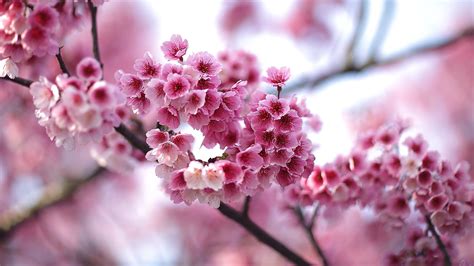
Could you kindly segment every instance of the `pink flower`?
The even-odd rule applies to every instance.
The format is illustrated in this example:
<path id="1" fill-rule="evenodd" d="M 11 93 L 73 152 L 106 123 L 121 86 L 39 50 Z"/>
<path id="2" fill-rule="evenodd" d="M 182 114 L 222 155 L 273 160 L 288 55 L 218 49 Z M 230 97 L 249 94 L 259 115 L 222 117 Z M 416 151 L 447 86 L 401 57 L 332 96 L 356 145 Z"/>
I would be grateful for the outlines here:
<path id="1" fill-rule="evenodd" d="M 298 115 L 296 111 L 292 110 L 289 111 L 289 112 L 282 116 L 277 120 L 274 122 L 275 128 L 275 130 L 283 132 L 292 132 L 301 131 L 302 127 L 302 120 Z"/>
<path id="2" fill-rule="evenodd" d="M 121 87 L 123 93 L 128 96 L 138 96 L 143 90 L 143 82 L 138 76 L 131 74 L 123 74 L 120 78 L 119 80 Z"/>
<path id="3" fill-rule="evenodd" d="M 214 164 L 210 164 L 206 166 L 205 166 L 203 170 L 203 178 L 206 184 L 206 186 L 216 191 L 222 188 L 223 186 L 224 181 L 225 177 L 224 171 L 219 167 Z"/>
<path id="4" fill-rule="evenodd" d="M 409 148 L 410 152 L 414 153 L 418 158 L 420 158 L 424 156 L 428 148 L 428 146 L 426 142 L 420 134 L 418 134 L 415 138 L 409 137 L 403 142 L 408 148 Z"/>
<path id="5" fill-rule="evenodd" d="M 275 147 L 282 149 L 291 149 L 296 147 L 297 145 L 298 147 L 298 142 L 296 136 L 295 137 L 294 133 L 280 133 L 275 136 Z"/>
<path id="6" fill-rule="evenodd" d="M 127 98 L 127 102 L 126 100 L 127 105 L 131 106 L 134 112 L 138 113 L 139 114 L 145 114 L 149 112 L 150 110 L 151 104 L 148 98 L 147 99 L 144 93 L 141 93 L 137 95 L 136 96 Z"/>
<path id="7" fill-rule="evenodd" d="M 178 158 L 178 156 L 180 152 L 178 147 L 173 143 L 169 141 L 167 141 L 158 145 L 156 149 L 156 159 L 160 164 L 164 164 L 168 166 L 172 167 Z"/>
<path id="8" fill-rule="evenodd" d="M 85 106 L 85 107 L 77 112 L 74 112 L 72 115 L 74 119 L 78 125 L 80 130 L 82 131 L 86 131 L 91 129 L 96 128 L 102 125 L 103 121 L 102 117 L 99 110 L 97 108 L 90 106 Z"/>
<path id="9" fill-rule="evenodd" d="M 59 44 L 55 40 L 51 38 L 50 33 L 45 30 L 41 28 L 36 26 L 29 29 L 22 34 L 22 41 L 27 50 L 37 56 L 41 57 L 47 54 L 53 55 L 56 54 L 59 48 Z"/>
<path id="10" fill-rule="evenodd" d="M 389 214 L 395 217 L 406 218 L 408 217 L 410 213 L 410 209 L 407 201 L 402 195 L 398 195 L 393 197 L 389 200 L 388 207 Z"/>
<path id="11" fill-rule="evenodd" d="M 290 108 L 287 102 L 283 99 L 279 99 L 274 95 L 267 95 L 265 99 L 260 102 L 260 105 L 264 107 L 265 110 L 271 114 L 274 119 L 279 119 L 284 115 L 290 110 Z"/>
<path id="12" fill-rule="evenodd" d="M 285 167 L 288 162 L 293 155 L 294 154 L 291 150 L 287 149 L 279 149 L 270 153 L 270 161 L 274 164 Z"/>
<path id="13" fill-rule="evenodd" d="M 259 130 L 254 133 L 255 135 L 255 142 L 264 146 L 268 149 L 273 147 L 273 143 L 275 138 L 275 134 L 273 130 L 266 131 L 260 130 Z"/>
<path id="14" fill-rule="evenodd" d="M 177 64 L 168 63 L 163 65 L 161 73 L 160 78 L 164 80 L 167 80 L 169 75 L 172 74 L 183 74 L 183 68 L 182 66 Z"/>
<path id="15" fill-rule="evenodd" d="M 95 82 L 93 86 L 89 89 L 88 94 L 91 103 L 95 105 L 101 109 L 113 107 L 115 104 L 115 98 L 112 94 L 114 88 L 110 88 L 108 84 L 106 82 L 102 81 L 100 82 Z"/>
<path id="16" fill-rule="evenodd" d="M 198 110 L 199 109 L 204 106 L 205 102 L 206 95 L 206 91 L 200 90 L 193 90 L 186 96 L 187 98 L 187 102 L 185 106 L 185 112 L 189 114 L 196 114 Z"/>
<path id="17" fill-rule="evenodd" d="M 154 60 L 151 54 L 152 53 L 146 52 L 142 59 L 137 59 L 134 64 L 133 67 L 137 72 L 139 77 L 145 79 L 149 79 L 159 77 L 161 65 Z"/>
<path id="18" fill-rule="evenodd" d="M 170 107 L 162 107 L 158 112 L 157 117 L 157 121 L 161 124 L 167 126 L 172 129 L 175 129 L 179 127 L 180 122 L 178 112 L 174 107 L 168 106 Z"/>
<path id="19" fill-rule="evenodd" d="M 49 31 L 53 30 L 58 24 L 59 22 L 59 15 L 57 11 L 53 8 L 39 4 L 35 6 L 35 7 L 31 13 L 28 18 L 28 22 L 33 26 L 37 26 Z"/>
<path id="20" fill-rule="evenodd" d="M 78 77 L 85 80 L 92 81 L 96 81 L 100 80 L 102 76 L 102 72 L 100 64 L 96 59 L 89 57 L 87 57 L 82 59 L 76 67 L 76 72 Z"/>
<path id="21" fill-rule="evenodd" d="M 257 131 L 266 130 L 272 128 L 272 118 L 271 114 L 264 109 L 260 109 L 256 111 L 249 114 L 248 116 L 250 119 L 251 125 L 253 130 Z"/>
<path id="22" fill-rule="evenodd" d="M 189 82 L 186 78 L 181 75 L 177 74 L 172 74 L 168 77 L 168 81 L 165 83 L 164 87 L 164 91 L 166 95 L 169 99 L 176 99 L 183 96 L 187 93 L 191 86 Z"/>
<path id="23" fill-rule="evenodd" d="M 425 188 L 429 188 L 431 186 L 433 179 L 432 181 L 432 176 L 430 172 L 426 170 L 424 170 L 419 173 L 417 177 L 417 184 L 421 187 Z"/>
<path id="24" fill-rule="evenodd" d="M 243 166 L 256 170 L 263 166 L 263 160 L 259 153 L 262 149 L 262 147 L 258 144 L 251 146 L 245 150 L 238 153 L 236 157 L 237 161 L 237 163 Z"/>
<path id="25" fill-rule="evenodd" d="M 158 129 L 152 129 L 146 133 L 146 141 L 148 145 L 152 148 L 157 148 L 159 144 L 160 144 L 169 140 L 169 134 L 168 132 L 164 132 Z"/>
<path id="26" fill-rule="evenodd" d="M 188 64 L 192 66 L 202 74 L 210 76 L 214 76 L 216 75 L 221 71 L 222 67 L 220 63 L 210 54 L 206 52 L 199 52 L 192 55 L 188 57 L 187 64 Z"/>
<path id="27" fill-rule="evenodd" d="M 158 79 L 151 79 L 147 84 L 144 92 L 146 97 L 150 100 L 150 102 L 159 106 L 165 105 L 164 104 L 164 99 L 165 95 L 164 88 L 164 83 L 162 80 Z"/>
<path id="28" fill-rule="evenodd" d="M 240 166 L 232 162 L 225 160 L 221 160 L 217 162 L 216 161 L 216 165 L 222 169 L 224 173 L 225 177 L 225 184 L 233 183 L 237 183 L 241 181 L 243 177 L 243 172 Z"/>
<path id="29" fill-rule="evenodd" d="M 285 187 L 293 183 L 294 183 L 295 179 L 288 171 L 286 168 L 280 168 L 280 170 L 276 176 L 276 179 L 279 185 L 283 187 Z"/>
<path id="30" fill-rule="evenodd" d="M 422 160 L 422 167 L 429 170 L 433 171 L 437 171 L 439 166 L 440 156 L 441 155 L 437 152 L 435 151 L 431 151 L 427 153 L 426 153 Z"/>
<path id="31" fill-rule="evenodd" d="M 13 60 L 9 58 L 5 58 L 5 59 L 0 60 L 0 77 L 4 77 L 8 76 L 9 78 L 13 79 L 17 76 L 19 71 L 17 66 L 13 61 Z"/>
<path id="32" fill-rule="evenodd" d="M 206 181 L 203 177 L 203 173 L 204 167 L 200 162 L 196 161 L 192 161 L 189 165 L 184 171 L 184 179 L 186 182 L 187 187 L 191 189 L 203 189 L 207 187 Z"/>
<path id="33" fill-rule="evenodd" d="M 186 53 L 188 46 L 188 42 L 185 38 L 184 41 L 180 35 L 172 35 L 170 41 L 165 41 L 161 47 L 162 50 L 166 59 L 171 60 L 181 60 L 182 62 L 182 58 Z"/>
<path id="34" fill-rule="evenodd" d="M 439 194 L 430 198 L 425 204 L 426 209 L 431 212 L 439 211 L 440 210 L 444 208 L 448 202 L 448 198 L 447 196 L 443 194 Z"/>
<path id="35" fill-rule="evenodd" d="M 191 150 L 193 141 L 194 141 L 194 137 L 192 135 L 188 134 L 176 134 L 171 137 L 171 141 L 181 150 L 179 151 L 185 152 Z"/>
<path id="36" fill-rule="evenodd" d="M 302 174 L 304 171 L 306 163 L 306 161 L 299 158 L 300 157 L 295 156 L 291 158 L 291 160 L 287 163 L 286 167 L 287 167 L 290 174 L 295 175 L 302 175 Z"/>
<path id="37" fill-rule="evenodd" d="M 283 87 L 288 79 L 290 78 L 290 72 L 289 68 L 285 67 L 278 69 L 275 67 L 271 67 L 267 69 L 267 76 L 263 78 L 264 81 L 276 87 Z"/>
<path id="38" fill-rule="evenodd" d="M 32 94 L 35 107 L 41 110 L 45 110 L 50 108 L 54 106 L 58 102 L 59 98 L 59 91 L 56 85 L 52 84 L 44 77 L 40 77 L 39 82 L 35 82 L 30 85 L 30 93 Z"/>

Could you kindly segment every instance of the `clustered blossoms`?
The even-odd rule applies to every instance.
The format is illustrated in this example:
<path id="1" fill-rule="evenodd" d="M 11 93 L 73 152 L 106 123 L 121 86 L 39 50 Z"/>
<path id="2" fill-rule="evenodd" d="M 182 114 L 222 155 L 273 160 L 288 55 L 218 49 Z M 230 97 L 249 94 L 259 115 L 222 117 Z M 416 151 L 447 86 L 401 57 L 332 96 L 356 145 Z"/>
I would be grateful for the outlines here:
<path id="1" fill-rule="evenodd" d="M 356 146 L 349 156 L 340 156 L 334 162 L 321 166 L 316 166 L 309 177 L 301 179 L 300 183 L 288 189 L 287 193 L 292 200 L 298 201 L 304 205 L 310 205 L 316 202 L 328 206 L 339 206 L 346 207 L 357 204 L 361 206 L 370 208 L 390 225 L 397 227 L 405 226 L 408 218 L 418 217 L 420 219 L 429 218 L 440 233 L 455 236 L 461 236 L 472 226 L 474 219 L 474 182 L 468 173 L 469 167 L 465 161 L 454 167 L 450 162 L 441 159 L 439 152 L 428 150 L 428 145 L 421 135 L 406 138 L 401 144 L 400 137 L 407 126 L 402 122 L 388 125 L 361 137 Z"/>
<path id="2" fill-rule="evenodd" d="M 92 58 L 84 58 L 76 67 L 76 76 L 69 77 L 65 74 L 61 74 L 56 77 L 55 83 L 52 83 L 44 77 L 40 77 L 39 81 L 32 83 L 30 89 L 36 109 L 36 114 L 39 119 L 39 123 L 46 128 L 49 137 L 54 140 L 57 146 L 63 146 L 67 149 L 73 148 L 77 139 L 81 144 L 91 140 L 100 141 L 103 136 L 113 130 L 127 115 L 128 109 L 124 106 L 125 99 L 117 87 L 100 80 L 102 76 L 102 71 L 98 62 Z"/>
<path id="3" fill-rule="evenodd" d="M 436 241 L 432 235 L 426 235 L 420 227 L 416 227 L 414 228 L 409 228 L 408 232 L 405 236 L 404 242 L 401 249 L 394 253 L 387 255 L 385 259 L 384 264 L 388 266 L 411 265 L 422 265 L 439 266 L 443 265 L 443 253 L 437 245 Z M 451 240 L 447 238 L 443 240 L 449 254 L 455 254 L 454 246 Z"/>
<path id="4" fill-rule="evenodd" d="M 22 62 L 33 56 L 41 57 L 48 54 L 53 55 L 58 52 L 59 44 L 69 29 L 77 26 L 79 21 L 84 17 L 85 1 L 80 2 L 72 1 L 61 1 L 57 0 L 47 1 L 33 1 L 11 0 L 7 0 L 0 3 L 0 58 L 9 58 L 16 63 Z"/>
<path id="5" fill-rule="evenodd" d="M 118 173 L 132 173 L 143 157 L 143 154 L 139 151 L 133 148 L 129 142 L 122 136 L 116 132 L 112 132 L 103 136 L 100 141 L 91 147 L 91 154 L 100 166 L 107 168 Z"/>
<path id="6" fill-rule="evenodd" d="M 157 162 L 156 175 L 164 178 L 165 188 L 175 203 L 183 202 L 190 204 L 196 200 L 217 207 L 221 201 L 230 202 L 268 187 L 272 182 L 276 182 L 283 187 L 294 183 L 302 177 L 307 177 L 313 168 L 314 155 L 311 154 L 312 144 L 302 131 L 304 118 L 312 116 L 303 103 L 294 98 L 286 99 L 256 91 L 259 78 L 256 59 L 253 55 L 241 51 L 220 53 L 219 60 L 206 52 L 197 52 L 185 58 L 189 43 L 176 34 L 171 39 L 163 44 L 164 57 L 170 61 L 163 64 L 158 63 L 148 52 L 143 58 L 136 61 L 134 67 L 136 73 L 116 72 L 116 78 L 122 91 L 127 97 L 127 103 L 139 114 L 154 114 L 160 127 L 147 132 L 147 142 L 152 149 L 146 156 L 148 160 Z M 204 137 L 202 145 L 208 148 L 218 145 L 225 151 L 224 155 L 207 161 L 196 160 L 190 149 L 194 139 L 191 135 L 172 132 L 185 123 L 202 132 Z M 272 68 L 268 72 L 269 76 L 264 80 L 280 89 L 289 78 L 289 70 Z"/>

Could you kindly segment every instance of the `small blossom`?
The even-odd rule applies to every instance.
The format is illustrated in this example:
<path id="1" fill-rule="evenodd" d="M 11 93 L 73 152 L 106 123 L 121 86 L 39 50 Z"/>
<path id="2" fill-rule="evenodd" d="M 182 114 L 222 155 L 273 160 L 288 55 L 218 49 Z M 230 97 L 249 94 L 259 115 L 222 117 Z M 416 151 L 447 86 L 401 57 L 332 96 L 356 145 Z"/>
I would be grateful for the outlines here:
<path id="1" fill-rule="evenodd" d="M 18 76 L 18 73 L 19 71 L 17 66 L 12 59 L 8 58 L 5 58 L 5 59 L 0 60 L 0 77 L 5 77 L 7 76 L 11 79 L 13 79 Z"/>
<path id="2" fill-rule="evenodd" d="M 201 163 L 196 161 L 192 161 L 189 165 L 184 171 L 184 179 L 186 182 L 188 188 L 193 189 L 203 189 L 208 186 L 207 185 L 205 180 L 203 177 L 203 173 L 204 167 Z"/>
<path id="3" fill-rule="evenodd" d="M 278 69 L 275 67 L 271 67 L 267 69 L 267 76 L 263 78 L 264 81 L 276 87 L 283 87 L 288 79 L 290 78 L 290 72 L 289 68 L 285 67 Z"/>
<path id="4" fill-rule="evenodd" d="M 187 63 L 192 66 L 202 74 L 209 76 L 214 76 L 218 74 L 222 68 L 220 63 L 210 54 L 206 52 L 200 52 L 192 55 L 188 58 Z"/>
<path id="5" fill-rule="evenodd" d="M 142 59 L 137 59 L 134 64 L 133 67 L 137 72 L 139 77 L 143 79 L 149 79 L 159 77 L 161 65 L 154 60 L 151 54 L 152 53 L 146 52 Z"/>
<path id="6" fill-rule="evenodd" d="M 76 67 L 76 72 L 78 77 L 89 81 L 97 81 L 101 79 L 102 75 L 102 71 L 101 69 L 100 64 L 96 59 L 89 57 L 85 57 L 87 58 L 82 59 Z"/>
<path id="7" fill-rule="evenodd" d="M 182 60 L 182 58 L 186 53 L 188 46 L 188 42 L 185 38 L 184 41 L 181 36 L 177 35 L 172 35 L 170 41 L 165 41 L 161 47 L 161 51 L 162 50 L 166 59 L 171 60 Z"/>

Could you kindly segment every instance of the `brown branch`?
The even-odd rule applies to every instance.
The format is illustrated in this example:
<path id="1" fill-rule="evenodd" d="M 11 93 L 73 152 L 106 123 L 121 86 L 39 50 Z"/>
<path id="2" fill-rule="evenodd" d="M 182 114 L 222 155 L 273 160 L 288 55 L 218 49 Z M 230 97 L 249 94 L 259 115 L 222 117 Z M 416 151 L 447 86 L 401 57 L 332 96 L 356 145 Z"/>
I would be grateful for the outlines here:
<path id="1" fill-rule="evenodd" d="M 121 124 L 117 127 L 115 127 L 115 130 L 119 133 L 134 147 L 141 151 L 145 154 L 149 151 L 151 150 L 151 149 L 146 142 L 140 139 L 131 131 L 123 124 Z"/>
<path id="2" fill-rule="evenodd" d="M 474 28 L 469 28 L 448 39 L 432 43 L 419 46 L 398 54 L 387 59 L 369 62 L 361 66 L 347 66 L 340 69 L 331 70 L 318 76 L 312 77 L 305 77 L 300 80 L 288 85 L 283 91 L 286 94 L 294 92 L 298 90 L 313 88 L 331 80 L 339 78 L 345 75 L 361 72 L 376 67 L 382 67 L 402 62 L 402 61 L 431 52 L 438 51 L 456 44 L 462 40 L 474 37 Z"/>
<path id="3" fill-rule="evenodd" d="M 316 216 L 317 212 L 317 208 L 315 211 L 309 223 L 306 223 L 303 213 L 300 207 L 296 207 L 294 210 L 297 217 L 300 223 L 304 229 L 306 234 L 314 249 L 321 259 L 324 266 L 329 266 L 329 262 L 320 246 L 315 237 L 312 231 L 313 226 L 314 224 L 314 220 Z"/>
<path id="4" fill-rule="evenodd" d="M 446 247 L 441 238 L 437 232 L 428 214 L 427 216 L 426 214 L 425 219 L 428 226 L 428 229 L 434 237 L 439 248 L 443 254 L 444 258 L 444 266 L 451 266 L 452 264 L 451 259 Z"/>
<path id="5" fill-rule="evenodd" d="M 246 198 L 245 198 L 242 210 L 242 215 L 244 218 L 248 218 L 249 216 L 249 210 L 250 206 L 251 198 L 250 196 L 246 196 Z"/>
<path id="6" fill-rule="evenodd" d="M 290 261 L 298 265 L 311 265 L 306 260 L 295 253 L 288 248 L 270 235 L 259 226 L 247 217 L 244 216 L 240 213 L 231 207 L 221 202 L 220 206 L 218 209 L 223 215 L 230 219 L 239 224 L 260 241 L 271 248 Z"/>
<path id="7" fill-rule="evenodd" d="M 347 49 L 345 67 L 349 67 L 354 65 L 354 59 L 355 49 L 356 47 L 363 35 L 363 31 L 367 20 L 366 16 L 368 4 L 367 0 L 361 0 L 358 12 L 356 24 L 354 33 Z"/>
<path id="8" fill-rule="evenodd" d="M 383 44 L 393 18 L 395 7 L 395 0 L 388 0 L 383 2 L 384 5 L 381 19 L 376 31 L 374 38 L 369 49 L 368 62 L 374 62 L 378 56 L 379 51 Z"/>
<path id="9" fill-rule="evenodd" d="M 103 64 L 101 60 L 99 45 L 98 35 L 97 18 L 97 7 L 93 4 L 91 0 L 88 0 L 88 7 L 90 11 L 91 15 L 91 31 L 93 43 L 93 52 L 95 59 L 99 62 L 102 69 L 103 69 Z"/>
<path id="10" fill-rule="evenodd" d="M 29 87 L 33 82 L 33 81 L 26 79 L 18 77 L 16 77 L 13 79 L 12 79 L 8 77 L 1 77 L 2 80 L 4 80 L 12 82 L 25 87 Z"/>
<path id="11" fill-rule="evenodd" d="M 68 74 L 66 75 L 71 76 L 70 72 L 69 72 L 67 67 L 63 59 L 61 52 L 62 47 L 60 47 L 57 54 L 55 55 L 57 59 L 59 65 L 63 73 Z"/>
<path id="12" fill-rule="evenodd" d="M 66 200 L 73 197 L 79 190 L 82 186 L 95 180 L 105 172 L 105 168 L 98 167 L 86 177 L 81 179 L 77 179 L 67 180 L 60 184 L 54 184 L 46 188 L 46 189 L 39 201 L 32 207 L 19 211 L 12 211 L 6 212 L 0 215 L 0 241 L 4 242 L 22 225 L 33 219 L 33 218 L 46 209 L 65 201 Z"/>

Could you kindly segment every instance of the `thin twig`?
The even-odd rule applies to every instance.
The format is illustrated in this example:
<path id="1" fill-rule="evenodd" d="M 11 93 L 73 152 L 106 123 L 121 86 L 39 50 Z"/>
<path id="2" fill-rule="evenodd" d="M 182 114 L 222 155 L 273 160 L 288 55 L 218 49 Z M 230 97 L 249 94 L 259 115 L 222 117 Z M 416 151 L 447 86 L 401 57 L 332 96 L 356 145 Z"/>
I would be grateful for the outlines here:
<path id="1" fill-rule="evenodd" d="M 312 245 L 314 249 L 321 259 L 324 266 L 329 266 L 329 262 L 320 246 L 317 241 L 312 231 L 312 226 L 314 225 L 314 221 L 309 223 L 306 223 L 303 213 L 300 207 L 296 207 L 295 209 L 295 213 L 298 218 L 300 223 L 304 229 L 306 234 Z"/>
<path id="2" fill-rule="evenodd" d="M 8 77 L 1 77 L 1 79 L 8 81 L 13 82 L 17 84 L 26 87 L 30 88 L 29 87 L 33 82 L 33 81 L 26 79 L 18 77 L 16 77 L 13 79 L 12 79 Z"/>
<path id="3" fill-rule="evenodd" d="M 246 196 L 246 198 L 245 198 L 242 210 L 242 216 L 246 218 L 249 218 L 249 210 L 250 206 L 251 198 L 250 196 Z"/>
<path id="4" fill-rule="evenodd" d="M 65 180 L 61 185 L 53 185 L 47 188 L 38 202 L 33 206 L 27 209 L 20 211 L 12 211 L 4 213 L 0 215 L 0 241 L 2 242 L 6 240 L 23 224 L 29 221 L 35 216 L 46 209 L 62 202 L 75 195 L 82 186 L 95 180 L 105 172 L 105 168 L 98 167 L 86 177 L 82 179 Z"/>
<path id="5" fill-rule="evenodd" d="M 448 39 L 428 44 L 421 45 L 391 57 L 387 59 L 369 62 L 361 66 L 355 67 L 355 66 L 332 70 L 314 77 L 306 77 L 286 86 L 284 93 L 287 94 L 292 93 L 298 90 L 313 88 L 333 79 L 339 78 L 345 75 L 361 72 L 374 67 L 382 67 L 398 63 L 429 52 L 438 51 L 455 44 L 466 38 L 474 38 L 474 28 L 469 28 Z"/>
<path id="6" fill-rule="evenodd" d="M 444 258 L 444 266 L 451 266 L 452 264 L 451 259 L 446 247 L 441 238 L 437 232 L 428 214 L 427 216 L 426 214 L 425 219 L 428 226 L 428 229 L 434 237 L 439 248 L 443 254 Z"/>
<path id="7" fill-rule="evenodd" d="M 134 147 L 141 151 L 145 154 L 149 151 L 151 150 L 151 149 L 146 142 L 140 139 L 131 131 L 123 124 L 121 124 L 117 127 L 115 127 L 115 130 L 119 133 Z"/>
<path id="8" fill-rule="evenodd" d="M 221 203 L 218 209 L 223 215 L 239 224 L 260 241 L 270 247 L 281 255 L 297 265 L 311 265 L 306 260 L 295 253 L 288 248 L 270 235 L 259 226 L 249 219 L 242 216 L 242 214 L 235 210 L 231 207 L 223 203 Z"/>
<path id="9" fill-rule="evenodd" d="M 370 62 L 375 62 L 379 52 L 384 42 L 390 27 L 391 22 L 392 22 L 395 9 L 395 0 L 387 0 L 383 1 L 384 5 L 382 16 L 379 23 L 373 40 L 369 49 L 368 60 Z"/>
<path id="10" fill-rule="evenodd" d="M 91 15 L 91 31 L 93 42 L 93 52 L 95 59 L 99 62 L 102 69 L 103 69 L 103 64 L 101 60 L 100 52 L 98 35 L 97 18 L 97 7 L 93 4 L 91 0 L 88 0 L 88 5 Z"/>
<path id="11" fill-rule="evenodd" d="M 66 75 L 71 76 L 65 63 L 62 56 L 61 51 L 62 47 L 60 47 L 57 54 L 55 55 L 57 59 L 59 65 L 63 73 L 68 74 Z"/>
<path id="12" fill-rule="evenodd" d="M 345 67 L 350 67 L 354 65 L 354 59 L 355 49 L 357 45 L 360 41 L 363 35 L 363 31 L 367 20 L 366 16 L 368 4 L 367 0 L 361 0 L 358 12 L 355 29 L 351 41 L 350 41 L 347 49 Z"/>

